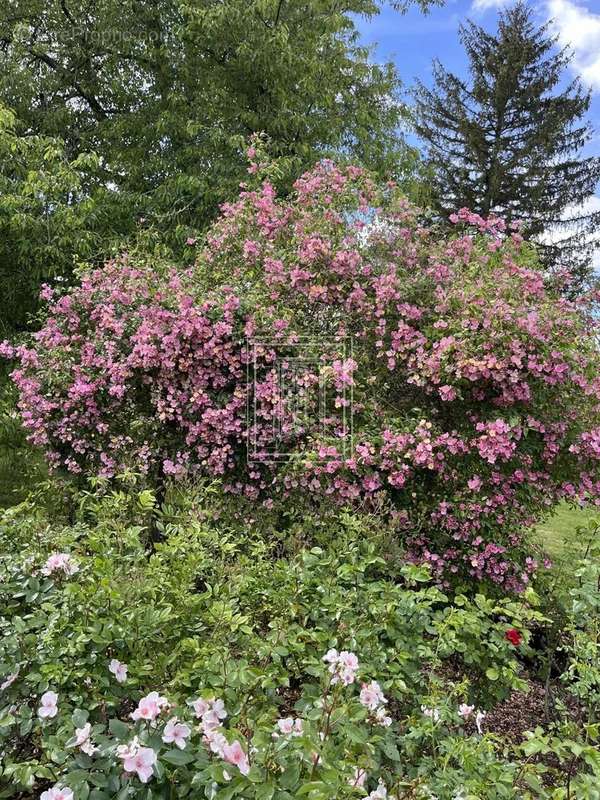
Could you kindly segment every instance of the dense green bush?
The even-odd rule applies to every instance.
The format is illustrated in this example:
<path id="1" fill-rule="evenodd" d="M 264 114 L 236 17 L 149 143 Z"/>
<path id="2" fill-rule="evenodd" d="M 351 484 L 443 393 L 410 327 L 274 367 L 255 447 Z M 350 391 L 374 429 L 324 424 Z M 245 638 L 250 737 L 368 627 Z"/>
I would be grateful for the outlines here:
<path id="1" fill-rule="evenodd" d="M 454 798 L 567 797 L 526 788 L 541 783 L 546 767 L 516 750 L 510 753 L 487 730 L 484 712 L 512 690 L 526 688 L 521 660 L 532 655 L 528 629 L 544 623 L 535 593 L 498 601 L 483 596 L 450 598 L 432 584 L 426 568 L 386 560 L 387 532 L 367 532 L 364 521 L 344 513 L 328 537 L 336 547 L 299 546 L 286 560 L 278 556 L 279 545 L 249 531 L 244 536 L 210 520 L 211 493 L 180 494 L 159 518 L 164 539 L 148 549 L 156 504 L 150 492 L 124 489 L 101 496 L 97 491 L 82 495 L 76 523 L 58 527 L 28 503 L 5 512 L 1 520 L 0 651 L 0 747 L 3 754 L 0 797 L 30 796 L 58 785 L 72 789 L 75 800 L 135 797 L 283 798 L 382 797 L 381 780 L 389 796 Z M 600 768 L 589 753 L 597 728 L 591 720 L 585 738 L 539 729 L 526 744 L 531 753 L 568 747 L 581 748 L 571 781 L 592 786 L 592 771 Z M 324 655 L 332 648 L 357 654 L 358 663 L 347 686 L 334 682 Z M 222 698 L 228 716 L 214 729 L 188 703 L 198 698 Z M 137 736 L 152 772 L 123 771 L 124 755 L 116 750 Z M 173 706 L 156 708 L 155 723 L 130 718 L 140 699 L 155 691 Z M 361 685 L 376 680 L 386 700 L 376 699 L 370 711 L 361 701 Z M 163 739 L 168 719 L 177 716 L 183 726 L 182 748 Z M 586 658 L 580 653 L 569 669 L 579 671 Z M 363 788 L 352 785 L 364 770 L 369 774 Z M 118 681 L 115 661 L 128 668 Z M 38 715 L 45 703 L 49 716 Z"/>

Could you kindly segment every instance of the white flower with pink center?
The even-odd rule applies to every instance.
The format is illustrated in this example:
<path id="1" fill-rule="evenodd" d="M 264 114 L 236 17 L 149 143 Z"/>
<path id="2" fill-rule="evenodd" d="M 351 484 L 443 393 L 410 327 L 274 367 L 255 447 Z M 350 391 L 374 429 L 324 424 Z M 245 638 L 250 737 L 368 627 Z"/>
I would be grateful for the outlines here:
<path id="1" fill-rule="evenodd" d="M 43 719 L 46 718 L 52 718 L 56 716 L 58 710 L 57 706 L 58 696 L 54 691 L 48 691 L 43 694 L 40 701 L 42 703 L 38 709 L 38 716 Z"/>
<path id="2" fill-rule="evenodd" d="M 161 696 L 155 691 L 153 691 L 139 701 L 138 706 L 131 714 L 131 718 L 135 720 L 154 721 L 163 709 L 168 707 L 169 703 L 166 698 Z"/>
<path id="3" fill-rule="evenodd" d="M 187 743 L 186 741 L 191 734 L 191 728 L 186 724 L 178 722 L 177 718 L 175 717 L 169 720 L 165 726 L 162 737 L 163 742 L 168 744 L 172 743 L 181 750 L 185 749 Z"/>
<path id="4" fill-rule="evenodd" d="M 467 719 L 474 711 L 475 707 L 464 703 L 462 703 L 458 709 L 458 713 L 463 719 Z"/>
<path id="5" fill-rule="evenodd" d="M 112 659 L 109 664 L 109 670 L 115 677 L 118 683 L 124 683 L 127 679 L 127 673 L 128 669 L 127 665 L 123 663 L 116 659 Z"/>
<path id="6" fill-rule="evenodd" d="M 131 773 L 136 773 L 139 779 L 142 783 L 146 783 L 152 777 L 153 771 L 153 767 L 157 760 L 156 752 L 151 748 L 145 747 L 139 747 L 135 753 L 125 758 L 123 766 L 125 771 Z"/>
<path id="7" fill-rule="evenodd" d="M 73 793 L 71 789 L 67 787 L 63 787 L 57 784 L 53 787 L 43 792 L 40 796 L 40 800 L 73 800 Z"/>

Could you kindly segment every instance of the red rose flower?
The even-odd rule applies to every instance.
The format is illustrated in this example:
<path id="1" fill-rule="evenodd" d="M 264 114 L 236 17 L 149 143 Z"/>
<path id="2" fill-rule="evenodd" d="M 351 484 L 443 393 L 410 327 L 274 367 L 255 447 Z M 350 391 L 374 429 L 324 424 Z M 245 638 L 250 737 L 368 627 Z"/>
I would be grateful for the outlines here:
<path id="1" fill-rule="evenodd" d="M 516 647 L 520 645 L 522 641 L 522 637 L 521 633 L 517 630 L 513 628 L 506 630 L 505 637 L 510 643 Z"/>

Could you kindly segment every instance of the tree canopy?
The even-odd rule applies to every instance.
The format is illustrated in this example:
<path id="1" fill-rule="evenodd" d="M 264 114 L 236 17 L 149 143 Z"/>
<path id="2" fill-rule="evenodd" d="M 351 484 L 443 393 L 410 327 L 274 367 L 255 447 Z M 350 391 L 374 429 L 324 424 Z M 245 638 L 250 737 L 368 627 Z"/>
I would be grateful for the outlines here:
<path id="1" fill-rule="evenodd" d="M 46 276 L 71 267 L 74 258 L 109 250 L 115 235 L 124 242 L 142 227 L 160 231 L 160 240 L 179 254 L 187 238 L 212 220 L 219 203 L 234 194 L 246 171 L 243 143 L 252 132 L 262 131 L 270 138 L 274 157 L 284 157 L 283 184 L 322 155 L 347 153 L 379 172 L 402 173 L 413 156 L 397 131 L 405 112 L 399 100 L 399 79 L 393 64 L 375 64 L 357 37 L 356 18 L 377 14 L 380 4 L 371 0 L 289 2 L 285 0 L 229 0 L 225 3 L 164 0 L 158 3 L 68 0 L 15 0 L 0 18 L 0 102 L 14 113 L 21 139 L 4 129 L 3 135 L 19 150 L 18 167 L 4 149 L 0 169 L 5 181 L 10 178 L 9 205 L 27 203 L 27 215 L 11 222 L 11 232 L 27 218 L 28 242 L 19 237 L 3 267 L 26 295 L 40 276 L 41 254 Z M 82 253 L 81 242 L 68 235 L 56 235 L 68 215 L 87 244 L 90 237 L 90 197 L 98 240 Z M 53 186 L 37 186 L 33 198 L 27 176 L 37 171 L 40 152 Z M 14 319 L 5 319 L 5 325 L 19 324 L 33 303 L 28 295 Z M 401 9 L 411 2 L 391 4 Z"/>

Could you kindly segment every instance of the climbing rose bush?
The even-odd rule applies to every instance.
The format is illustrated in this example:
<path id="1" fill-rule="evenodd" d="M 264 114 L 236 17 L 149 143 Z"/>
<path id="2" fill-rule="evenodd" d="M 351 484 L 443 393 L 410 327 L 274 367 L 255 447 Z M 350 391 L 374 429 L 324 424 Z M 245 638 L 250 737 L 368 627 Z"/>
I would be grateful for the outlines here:
<path id="1" fill-rule="evenodd" d="M 491 580 L 505 590 L 522 590 L 543 563 L 522 545 L 522 533 L 562 500 L 598 503 L 600 495 L 598 404 L 600 393 L 595 317 L 586 303 L 565 300 L 566 273 L 548 285 L 516 226 L 508 231 L 500 218 L 484 219 L 464 209 L 452 217 L 453 233 L 435 227 L 391 185 L 377 186 L 362 169 L 325 162 L 297 180 L 292 195 L 279 199 L 267 178 L 242 191 L 237 202 L 225 205 L 189 271 L 177 271 L 120 260 L 84 276 L 80 285 L 59 298 L 44 290 L 49 302 L 47 320 L 30 345 L 2 350 L 21 361 L 12 374 L 21 394 L 20 409 L 32 442 L 45 447 L 50 463 L 75 473 L 111 475 L 127 468 L 158 477 L 194 474 L 221 478 L 226 491 L 269 508 L 348 504 L 387 515 L 406 544 L 410 559 L 427 562 L 442 582 L 456 576 Z M 292 374 L 303 411 L 287 401 L 281 380 Z M 306 397 L 315 399 L 324 384 L 327 413 L 306 413 Z M 299 373 L 293 357 L 300 342 L 308 355 Z M 253 165 L 253 179 L 260 181 L 262 165 Z M 285 459 L 272 457 L 285 444 Z"/>

